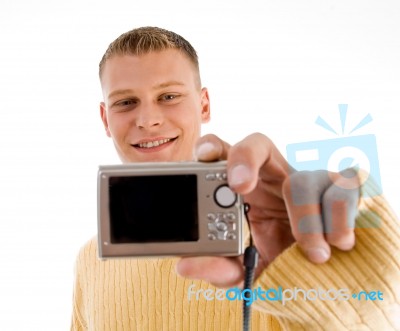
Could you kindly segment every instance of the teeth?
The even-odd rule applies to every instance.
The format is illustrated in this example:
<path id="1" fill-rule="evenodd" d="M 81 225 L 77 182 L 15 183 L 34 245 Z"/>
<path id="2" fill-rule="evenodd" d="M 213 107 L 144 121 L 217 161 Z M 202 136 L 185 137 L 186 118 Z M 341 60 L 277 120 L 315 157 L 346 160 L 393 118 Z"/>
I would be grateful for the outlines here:
<path id="1" fill-rule="evenodd" d="M 161 140 L 148 142 L 142 143 L 139 144 L 139 147 L 144 148 L 149 148 L 156 147 L 165 143 L 169 142 L 172 139 L 163 139 Z"/>

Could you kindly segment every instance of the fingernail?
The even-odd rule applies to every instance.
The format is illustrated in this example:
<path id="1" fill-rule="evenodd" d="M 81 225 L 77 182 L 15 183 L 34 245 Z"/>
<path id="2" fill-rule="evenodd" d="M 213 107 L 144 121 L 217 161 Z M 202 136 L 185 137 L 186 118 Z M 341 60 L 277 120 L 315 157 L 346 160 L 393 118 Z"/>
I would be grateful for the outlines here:
<path id="1" fill-rule="evenodd" d="M 247 166 L 241 165 L 235 165 L 237 166 L 233 167 L 230 173 L 229 182 L 231 186 L 237 186 L 242 184 L 251 180 L 251 175 L 250 171 Z"/>
<path id="2" fill-rule="evenodd" d="M 215 150 L 215 146 L 211 143 L 209 142 L 205 142 L 198 147 L 196 151 L 197 152 L 197 156 L 205 156 L 209 154 L 211 152 Z"/>
<path id="3" fill-rule="evenodd" d="M 309 248 L 306 253 L 307 253 L 308 258 L 313 262 L 317 263 L 321 263 L 325 262 L 329 259 L 329 255 L 326 249 L 320 248 Z"/>

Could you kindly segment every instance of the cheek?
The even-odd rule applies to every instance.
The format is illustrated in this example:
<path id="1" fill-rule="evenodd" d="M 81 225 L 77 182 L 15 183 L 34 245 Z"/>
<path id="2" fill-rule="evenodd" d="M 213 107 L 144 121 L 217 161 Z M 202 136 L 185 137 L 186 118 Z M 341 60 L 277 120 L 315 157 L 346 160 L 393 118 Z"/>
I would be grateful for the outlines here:
<path id="1" fill-rule="evenodd" d="M 112 136 L 117 137 L 123 135 L 124 133 L 127 129 L 128 125 L 127 126 L 128 121 L 121 119 L 119 119 L 111 118 L 109 122 L 109 129 L 112 135 Z"/>
<path id="2" fill-rule="evenodd" d="M 191 153 L 192 153 L 197 142 L 200 137 L 200 128 L 199 123 L 194 123 L 191 128 L 189 133 L 188 138 L 189 141 L 187 146 Z"/>
<path id="3" fill-rule="evenodd" d="M 200 119 L 196 117 L 192 116 L 181 117 L 180 124 L 181 130 L 182 128 L 183 138 L 182 143 L 179 148 L 179 154 L 184 154 L 186 159 L 187 158 L 193 159 L 193 152 L 195 145 L 197 141 L 200 137 Z"/>
<path id="4" fill-rule="evenodd" d="M 200 130 L 201 122 L 201 118 L 197 116 L 198 117 L 190 116 L 192 117 L 187 117 L 185 121 L 184 120 L 183 125 L 185 125 L 185 128 L 187 136 L 191 138 L 189 139 L 194 139 L 198 138 Z"/>
<path id="5" fill-rule="evenodd" d="M 196 108 L 192 106 L 193 111 L 188 113 L 185 113 L 185 118 L 182 118 L 182 125 L 186 125 L 186 129 L 190 130 L 192 134 L 196 134 L 200 129 L 202 122 L 201 114 L 201 110 Z"/>

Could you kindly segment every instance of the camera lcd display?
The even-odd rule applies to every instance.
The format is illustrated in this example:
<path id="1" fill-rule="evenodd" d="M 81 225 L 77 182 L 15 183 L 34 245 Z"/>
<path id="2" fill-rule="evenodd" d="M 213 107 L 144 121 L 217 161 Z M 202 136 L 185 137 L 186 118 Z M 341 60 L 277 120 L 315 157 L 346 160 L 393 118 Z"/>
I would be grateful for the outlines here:
<path id="1" fill-rule="evenodd" d="M 109 184 L 109 192 L 110 226 L 111 242 L 115 244 L 131 243 L 195 241 L 199 240 L 197 194 L 197 176 L 189 174 L 181 175 L 139 176 L 120 176 L 110 177 Z"/>

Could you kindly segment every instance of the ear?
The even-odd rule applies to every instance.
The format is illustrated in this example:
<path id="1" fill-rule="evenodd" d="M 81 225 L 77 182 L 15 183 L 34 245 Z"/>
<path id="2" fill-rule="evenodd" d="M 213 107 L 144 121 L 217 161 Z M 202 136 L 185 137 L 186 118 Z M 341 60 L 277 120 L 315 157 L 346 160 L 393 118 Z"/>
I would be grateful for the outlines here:
<path id="1" fill-rule="evenodd" d="M 108 137 L 111 137 L 111 133 L 110 133 L 108 125 L 107 114 L 106 107 L 104 102 L 101 102 L 100 105 L 100 115 Z"/>
<path id="2" fill-rule="evenodd" d="M 208 92 L 207 88 L 202 88 L 201 93 L 201 113 L 202 123 L 206 123 L 210 121 L 210 101 Z"/>

